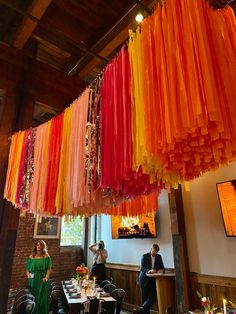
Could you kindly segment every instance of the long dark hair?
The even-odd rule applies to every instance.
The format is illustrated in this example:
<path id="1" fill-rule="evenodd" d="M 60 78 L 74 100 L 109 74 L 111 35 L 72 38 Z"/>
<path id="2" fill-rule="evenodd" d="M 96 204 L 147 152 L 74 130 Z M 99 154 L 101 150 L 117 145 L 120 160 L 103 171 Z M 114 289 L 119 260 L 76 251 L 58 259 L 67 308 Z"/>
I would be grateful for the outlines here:
<path id="1" fill-rule="evenodd" d="M 42 240 L 38 240 L 35 244 L 34 248 L 32 252 L 32 255 L 35 256 L 37 252 L 37 245 L 39 242 L 42 246 L 42 254 L 44 257 L 47 253 L 47 247 L 46 242 Z"/>

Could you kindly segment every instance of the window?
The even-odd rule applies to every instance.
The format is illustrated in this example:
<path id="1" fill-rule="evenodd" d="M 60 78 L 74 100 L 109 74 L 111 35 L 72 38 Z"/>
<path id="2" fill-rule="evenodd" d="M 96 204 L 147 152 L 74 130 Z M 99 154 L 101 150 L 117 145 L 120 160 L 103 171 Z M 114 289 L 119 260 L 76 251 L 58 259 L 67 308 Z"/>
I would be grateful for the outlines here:
<path id="1" fill-rule="evenodd" d="M 61 230 L 61 237 L 60 244 L 61 246 L 65 246 L 82 245 L 83 237 L 84 225 L 84 221 L 83 219 L 79 217 L 71 218 L 66 220 L 64 216 L 62 219 Z"/>

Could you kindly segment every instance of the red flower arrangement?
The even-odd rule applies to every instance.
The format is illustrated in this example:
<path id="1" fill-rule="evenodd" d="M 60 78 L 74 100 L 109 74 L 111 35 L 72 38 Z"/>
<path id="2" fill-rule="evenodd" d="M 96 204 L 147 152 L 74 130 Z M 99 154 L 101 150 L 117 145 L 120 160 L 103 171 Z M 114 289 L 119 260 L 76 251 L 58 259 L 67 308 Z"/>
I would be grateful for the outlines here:
<path id="1" fill-rule="evenodd" d="M 201 302 L 202 307 L 203 307 L 205 312 L 214 313 L 217 308 L 214 304 L 212 305 L 210 300 L 209 297 L 204 297 L 199 293 L 201 292 L 197 291 L 197 294 Z"/>
<path id="2" fill-rule="evenodd" d="M 80 264 L 82 265 L 77 266 L 76 271 L 76 277 L 81 279 L 85 276 L 88 275 L 89 272 L 88 267 L 87 268 L 84 264 Z"/>

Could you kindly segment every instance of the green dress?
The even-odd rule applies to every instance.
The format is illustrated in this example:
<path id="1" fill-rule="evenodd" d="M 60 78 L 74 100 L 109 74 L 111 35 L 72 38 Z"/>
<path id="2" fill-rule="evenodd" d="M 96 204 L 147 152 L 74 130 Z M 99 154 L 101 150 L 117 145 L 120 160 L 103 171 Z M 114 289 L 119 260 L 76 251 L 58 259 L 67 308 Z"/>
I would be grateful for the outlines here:
<path id="1" fill-rule="evenodd" d="M 49 281 L 45 282 L 41 281 L 46 275 L 48 269 L 52 267 L 52 262 L 50 257 L 48 256 L 49 257 L 37 258 L 27 258 L 26 263 L 26 270 L 33 274 L 33 278 L 29 278 L 27 282 L 27 284 L 30 288 L 32 295 L 34 295 L 35 299 L 36 306 L 34 312 L 32 313 L 37 314 L 48 314 L 49 312 Z"/>

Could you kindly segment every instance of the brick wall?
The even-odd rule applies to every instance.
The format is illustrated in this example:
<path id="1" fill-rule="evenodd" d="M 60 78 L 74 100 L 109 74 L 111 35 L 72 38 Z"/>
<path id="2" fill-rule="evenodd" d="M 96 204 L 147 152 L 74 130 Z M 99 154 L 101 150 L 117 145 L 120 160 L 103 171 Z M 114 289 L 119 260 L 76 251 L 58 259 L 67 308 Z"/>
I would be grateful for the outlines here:
<path id="1" fill-rule="evenodd" d="M 38 239 L 33 239 L 34 228 L 35 220 L 33 214 L 26 214 L 26 217 L 20 217 L 17 233 L 16 247 L 14 257 L 11 280 L 11 288 L 20 288 L 25 287 L 26 283 L 26 279 L 25 264 L 26 259 L 31 253 L 35 243 Z M 77 265 L 83 262 L 82 250 L 81 247 L 60 247 L 60 239 L 42 239 L 46 241 L 48 247 L 48 251 L 52 259 L 53 265 L 53 272 L 51 276 L 57 280 L 62 280 L 71 278 L 71 274 L 75 269 Z"/>

